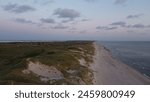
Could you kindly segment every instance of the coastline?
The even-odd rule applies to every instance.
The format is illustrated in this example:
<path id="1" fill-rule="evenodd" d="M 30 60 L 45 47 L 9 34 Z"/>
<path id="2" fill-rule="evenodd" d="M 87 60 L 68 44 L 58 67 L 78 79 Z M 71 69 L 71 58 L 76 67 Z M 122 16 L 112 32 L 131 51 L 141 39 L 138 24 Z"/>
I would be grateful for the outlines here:
<path id="1" fill-rule="evenodd" d="M 127 65 L 113 58 L 110 52 L 101 45 L 94 42 L 93 44 L 95 48 L 94 63 L 91 64 L 91 68 L 93 68 L 94 72 L 94 78 L 93 83 L 96 85 L 149 85 L 150 83 L 150 79 L 149 79 L 134 69 Z"/>
<path id="2" fill-rule="evenodd" d="M 1 75 L 0 84 L 14 84 L 18 85 L 22 84 L 30 84 L 39 85 L 48 84 L 53 85 L 55 84 L 60 85 L 64 84 L 69 85 L 106 85 L 150 85 L 150 79 L 146 77 L 137 71 L 125 64 L 113 58 L 110 51 L 102 45 L 92 41 L 87 41 L 85 42 L 79 41 L 75 42 L 29 42 L 7 43 L 0 43 L 1 51 L 0 55 L 1 57 L 0 63 L 1 69 Z"/>

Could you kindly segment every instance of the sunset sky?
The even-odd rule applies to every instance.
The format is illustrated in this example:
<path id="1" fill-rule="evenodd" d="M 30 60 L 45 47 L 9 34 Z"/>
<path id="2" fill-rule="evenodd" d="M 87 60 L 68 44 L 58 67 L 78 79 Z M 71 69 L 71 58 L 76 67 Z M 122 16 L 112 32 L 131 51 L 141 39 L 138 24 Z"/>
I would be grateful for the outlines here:
<path id="1" fill-rule="evenodd" d="M 0 40 L 92 40 L 115 41 L 133 41 L 131 40 L 138 41 L 150 41 L 150 0 L 0 0 Z"/>

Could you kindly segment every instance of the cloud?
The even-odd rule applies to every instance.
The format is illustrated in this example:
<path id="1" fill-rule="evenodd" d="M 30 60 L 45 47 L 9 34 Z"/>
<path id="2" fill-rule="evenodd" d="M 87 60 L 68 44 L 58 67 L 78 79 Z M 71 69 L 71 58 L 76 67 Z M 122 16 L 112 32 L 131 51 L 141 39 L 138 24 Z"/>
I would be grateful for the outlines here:
<path id="1" fill-rule="evenodd" d="M 27 20 L 23 18 L 17 18 L 15 19 L 14 20 L 14 21 L 19 23 L 26 24 L 36 24 L 30 20 Z"/>
<path id="2" fill-rule="evenodd" d="M 43 23 L 55 23 L 55 20 L 50 18 L 42 18 L 39 20 Z"/>
<path id="3" fill-rule="evenodd" d="M 126 0 L 116 0 L 115 3 L 116 4 L 123 4 L 128 1 Z"/>
<path id="4" fill-rule="evenodd" d="M 145 25 L 141 23 L 133 24 L 127 24 L 126 22 L 120 21 L 119 22 L 115 22 L 105 26 L 97 26 L 96 29 L 101 30 L 114 30 L 119 28 L 117 27 L 128 29 L 126 30 L 137 29 L 145 29 L 150 28 L 150 25 Z"/>
<path id="5" fill-rule="evenodd" d="M 129 29 L 127 28 L 134 28 L 139 29 L 150 28 L 150 25 L 145 25 L 141 23 L 135 24 L 127 24 L 126 22 L 120 21 L 119 22 L 115 22 L 110 24 L 107 26 L 100 26 L 96 27 L 96 29 L 109 30 L 117 29 L 117 27 L 125 28 Z M 109 28 L 109 26 L 110 26 L 110 27 Z"/>
<path id="6" fill-rule="evenodd" d="M 43 5 L 46 5 L 50 3 L 54 2 L 54 0 L 34 0 L 34 4 L 35 3 Z"/>
<path id="7" fill-rule="evenodd" d="M 60 18 L 68 18 L 72 20 L 78 17 L 80 17 L 80 13 L 72 9 L 65 8 L 65 9 L 58 8 L 58 10 L 57 8 L 54 12 L 54 15 L 56 15 Z"/>
<path id="8" fill-rule="evenodd" d="M 144 15 L 145 14 L 138 14 L 134 15 L 130 15 L 125 18 L 130 19 L 138 18 Z"/>
<path id="9" fill-rule="evenodd" d="M 9 12 L 18 13 L 23 13 L 31 11 L 35 11 L 35 8 L 32 7 L 28 5 L 21 5 L 13 4 L 9 4 L 7 5 L 6 5 L 2 7 L 3 9 L 4 10 Z"/>
<path id="10" fill-rule="evenodd" d="M 73 21 L 69 19 L 70 20 L 63 20 L 60 22 L 64 23 L 67 23 Z"/>
<path id="11" fill-rule="evenodd" d="M 128 25 L 123 26 L 123 27 L 128 28 L 135 28 L 140 29 L 149 28 L 150 26 L 148 25 L 146 25 L 139 23 L 138 24 Z"/>
<path id="12" fill-rule="evenodd" d="M 54 27 L 52 28 L 55 29 L 67 29 L 68 27 L 69 26 L 65 26 L 61 24 L 59 24 Z"/>
<path id="13" fill-rule="evenodd" d="M 85 22 L 83 21 L 89 21 L 91 19 L 82 19 L 81 21 Z"/>
<path id="14" fill-rule="evenodd" d="M 115 22 L 109 25 L 115 26 L 119 26 L 123 27 L 127 24 L 125 22 L 121 21 L 117 22 Z"/>
<path id="15" fill-rule="evenodd" d="M 117 27 L 113 27 L 101 26 L 97 26 L 96 29 L 103 30 L 112 30 L 117 29 Z"/>
<path id="16" fill-rule="evenodd" d="M 148 27 L 142 24 L 136 24 L 131 27 L 133 28 L 146 28 Z"/>

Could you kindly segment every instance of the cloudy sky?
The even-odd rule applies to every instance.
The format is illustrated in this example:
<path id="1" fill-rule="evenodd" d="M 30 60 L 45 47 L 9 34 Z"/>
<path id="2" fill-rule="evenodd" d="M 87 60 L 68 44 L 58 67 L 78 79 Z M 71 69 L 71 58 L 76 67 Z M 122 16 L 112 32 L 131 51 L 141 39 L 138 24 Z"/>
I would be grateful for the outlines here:
<path id="1" fill-rule="evenodd" d="M 142 40 L 146 41 L 146 40 L 150 41 L 150 0 L 0 0 L 0 40 L 106 40 L 110 41 L 115 40 L 123 41 L 127 40 Z"/>

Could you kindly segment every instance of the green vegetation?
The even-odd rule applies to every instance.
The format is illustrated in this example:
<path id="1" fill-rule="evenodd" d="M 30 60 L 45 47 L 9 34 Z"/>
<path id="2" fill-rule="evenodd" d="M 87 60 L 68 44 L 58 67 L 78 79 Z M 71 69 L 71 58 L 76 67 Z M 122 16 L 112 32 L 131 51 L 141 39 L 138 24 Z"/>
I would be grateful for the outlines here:
<path id="1" fill-rule="evenodd" d="M 89 64 L 93 61 L 94 49 L 93 44 L 92 46 L 93 41 L 68 41 L 64 42 L 24 42 L 4 43 L 0 43 L 0 84 L 80 84 L 81 80 L 86 84 L 92 84 L 93 73 L 92 72 L 89 68 Z M 40 80 L 39 76 L 33 73 L 28 74 L 28 75 L 23 73 L 22 71 L 28 67 L 28 59 L 34 62 L 38 61 L 42 63 L 43 64 L 50 66 L 54 66 L 56 68 L 64 75 L 64 79 L 56 80 L 49 80 L 48 82 L 44 82 Z M 85 60 L 86 64 L 85 66 L 81 65 L 79 61 L 82 57 Z M 75 72 L 73 73 L 68 73 L 69 70 L 75 70 Z"/>

